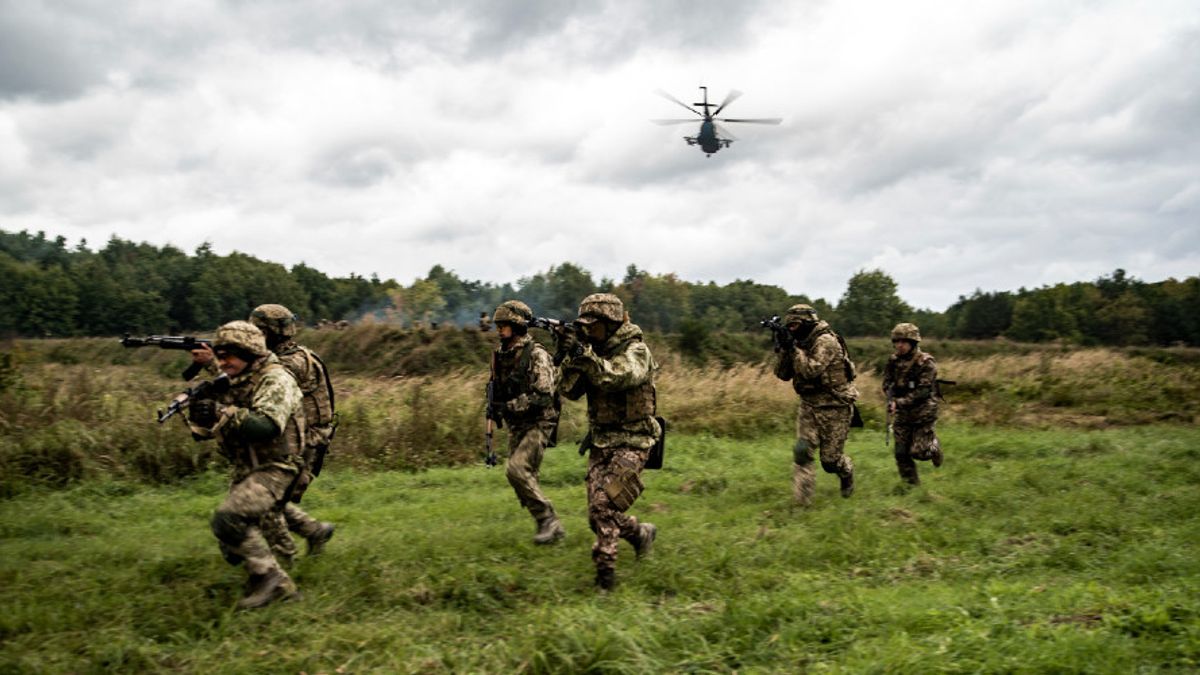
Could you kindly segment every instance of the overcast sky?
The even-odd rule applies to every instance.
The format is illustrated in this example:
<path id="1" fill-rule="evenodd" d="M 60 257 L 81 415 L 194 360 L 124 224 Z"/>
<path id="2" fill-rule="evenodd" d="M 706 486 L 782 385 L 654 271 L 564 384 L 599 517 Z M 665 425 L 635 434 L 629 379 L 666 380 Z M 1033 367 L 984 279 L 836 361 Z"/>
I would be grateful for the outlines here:
<path id="1" fill-rule="evenodd" d="M 898 281 L 901 298 L 941 310 L 962 294 L 1097 278 L 1120 267 L 1147 281 L 1200 274 L 1200 4 L 1193 0 L 1118 1 L 812 2 L 659 0 L 655 2 L 306 0 L 133 2 L 0 0 L 0 230 L 41 230 L 98 248 L 110 236 L 194 249 L 203 242 L 291 265 L 302 261 L 335 276 L 376 273 L 408 283 L 438 262 L 466 278 L 504 283 L 568 260 L 618 280 L 628 264 L 694 281 L 750 279 L 836 302 L 855 270 L 881 268 Z M 651 93 L 659 87 L 687 102 L 698 101 L 700 84 L 719 100 L 732 88 L 745 92 L 726 112 L 731 117 L 784 117 L 781 126 L 725 125 L 739 140 L 710 158 L 682 140 L 699 126 L 653 126 L 648 119 L 687 117 L 688 112 Z"/>

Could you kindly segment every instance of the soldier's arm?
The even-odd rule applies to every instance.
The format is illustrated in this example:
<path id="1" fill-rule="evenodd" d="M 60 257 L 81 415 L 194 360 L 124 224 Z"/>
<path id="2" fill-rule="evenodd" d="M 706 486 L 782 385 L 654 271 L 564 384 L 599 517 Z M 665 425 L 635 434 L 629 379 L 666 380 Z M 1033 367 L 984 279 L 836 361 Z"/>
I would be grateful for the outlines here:
<path id="1" fill-rule="evenodd" d="M 895 402 L 898 407 L 907 407 L 919 404 L 933 395 L 935 382 L 937 378 L 937 370 L 935 361 L 930 356 L 923 365 L 915 366 L 918 370 L 914 389 L 904 391 L 904 395 L 896 398 Z"/>
<path id="2" fill-rule="evenodd" d="M 530 367 L 532 395 L 522 394 L 508 401 L 506 405 L 509 411 L 518 413 L 525 412 L 532 408 L 544 408 L 553 404 L 553 396 L 556 386 L 555 369 L 551 357 L 547 351 L 541 348 L 533 348 L 531 355 L 531 363 Z"/>
<path id="3" fill-rule="evenodd" d="M 650 380 L 654 366 L 654 362 L 648 347 L 642 342 L 635 342 L 620 354 L 608 359 L 598 356 L 589 346 L 582 355 L 573 359 L 572 366 L 583 371 L 592 385 L 602 390 L 617 391 L 628 389 L 645 383 Z"/>
<path id="4" fill-rule="evenodd" d="M 836 338 L 827 334 L 819 337 L 815 342 L 811 355 L 798 348 L 793 351 L 792 365 L 795 375 L 806 380 L 814 379 L 820 376 L 836 359 L 840 359 L 840 346 Z"/>
<path id="5" fill-rule="evenodd" d="M 244 439 L 254 441 L 264 441 L 278 436 L 286 426 L 289 419 L 300 410 L 302 394 L 293 376 L 285 369 L 277 369 L 265 374 L 256 391 L 248 408 L 235 408 L 229 411 L 229 418 L 224 427 L 241 435 Z"/>
<path id="6" fill-rule="evenodd" d="M 894 385 L 894 373 L 895 369 L 894 364 L 894 360 L 890 359 L 885 366 L 883 374 L 881 387 L 885 396 L 889 396 Z"/>
<path id="7" fill-rule="evenodd" d="M 570 400 L 577 400 L 583 396 L 586 391 L 586 382 L 582 372 L 577 369 L 563 369 L 561 372 L 561 378 L 559 384 L 559 391 L 562 396 Z"/>
<path id="8" fill-rule="evenodd" d="M 786 352 L 779 352 L 776 356 L 776 364 L 774 369 L 774 373 L 777 378 L 786 381 L 790 381 L 795 375 L 793 359 L 794 359 L 793 353 L 799 350 L 793 347 Z"/>

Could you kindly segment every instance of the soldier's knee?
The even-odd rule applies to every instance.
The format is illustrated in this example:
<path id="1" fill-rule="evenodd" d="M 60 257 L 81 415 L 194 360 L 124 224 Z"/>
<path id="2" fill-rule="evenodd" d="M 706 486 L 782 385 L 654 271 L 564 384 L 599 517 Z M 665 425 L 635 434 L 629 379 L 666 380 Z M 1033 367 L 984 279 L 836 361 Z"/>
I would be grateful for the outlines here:
<path id="1" fill-rule="evenodd" d="M 506 476 L 509 482 L 514 485 L 524 483 L 528 472 L 524 468 L 522 465 L 514 462 L 510 459 L 506 466 Z"/>
<path id="2" fill-rule="evenodd" d="M 793 459 L 795 464 L 802 465 L 810 464 L 813 460 L 811 447 L 805 439 L 798 439 L 793 448 Z"/>
<path id="3" fill-rule="evenodd" d="M 840 462 L 835 461 L 831 462 L 822 459 L 821 463 L 822 469 L 827 473 L 839 473 L 840 469 L 841 469 Z"/>
<path id="4" fill-rule="evenodd" d="M 211 523 L 212 532 L 221 543 L 230 547 L 237 547 L 245 540 L 248 528 L 248 524 L 244 518 L 234 513 L 218 509 L 214 514 Z"/>

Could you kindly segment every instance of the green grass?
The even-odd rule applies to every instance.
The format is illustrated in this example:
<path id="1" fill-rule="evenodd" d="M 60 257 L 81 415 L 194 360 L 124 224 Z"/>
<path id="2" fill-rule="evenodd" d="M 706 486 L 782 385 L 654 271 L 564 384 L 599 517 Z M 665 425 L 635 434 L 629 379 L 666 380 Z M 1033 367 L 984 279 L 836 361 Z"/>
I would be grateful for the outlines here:
<path id="1" fill-rule="evenodd" d="M 924 486 L 903 494 L 880 433 L 855 431 L 848 448 L 858 467 L 858 493 L 848 501 L 837 496 L 837 479 L 821 473 L 815 507 L 801 510 L 790 503 L 790 436 L 772 435 L 742 442 L 689 434 L 671 437 L 666 470 L 646 474 L 647 492 L 632 510 L 661 528 L 653 555 L 638 563 L 622 543 L 618 591 L 606 597 L 593 592 L 581 462 L 568 443 L 548 453 L 542 482 L 564 517 L 569 537 L 559 546 L 538 549 L 529 543 L 533 522 L 519 509 L 501 471 L 474 466 L 405 473 L 334 468 L 317 482 L 304 503 L 313 514 L 339 524 L 325 557 L 298 560 L 293 570 L 305 599 L 253 613 L 235 612 L 243 573 L 222 563 L 206 522 L 227 486 L 214 471 L 169 487 L 93 479 L 58 490 L 31 489 L 0 503 L 0 672 L 212 671 L 241 672 L 1137 672 L 1194 670 L 1200 657 L 1200 430 L 1190 426 L 1147 426 L 1086 432 L 1000 429 L 955 425 L 941 431 L 948 461 L 936 472 L 922 462 Z"/>

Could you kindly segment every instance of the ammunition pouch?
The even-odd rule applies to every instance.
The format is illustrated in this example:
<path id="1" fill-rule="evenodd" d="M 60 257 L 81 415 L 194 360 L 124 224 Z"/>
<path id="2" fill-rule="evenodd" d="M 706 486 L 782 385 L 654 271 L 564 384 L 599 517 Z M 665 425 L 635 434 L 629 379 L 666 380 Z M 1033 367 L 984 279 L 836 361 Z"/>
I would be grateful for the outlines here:
<path id="1" fill-rule="evenodd" d="M 603 488 L 614 508 L 621 512 L 625 512 L 636 500 L 643 490 L 644 485 L 636 469 L 632 467 L 618 467 L 618 471 Z"/>

